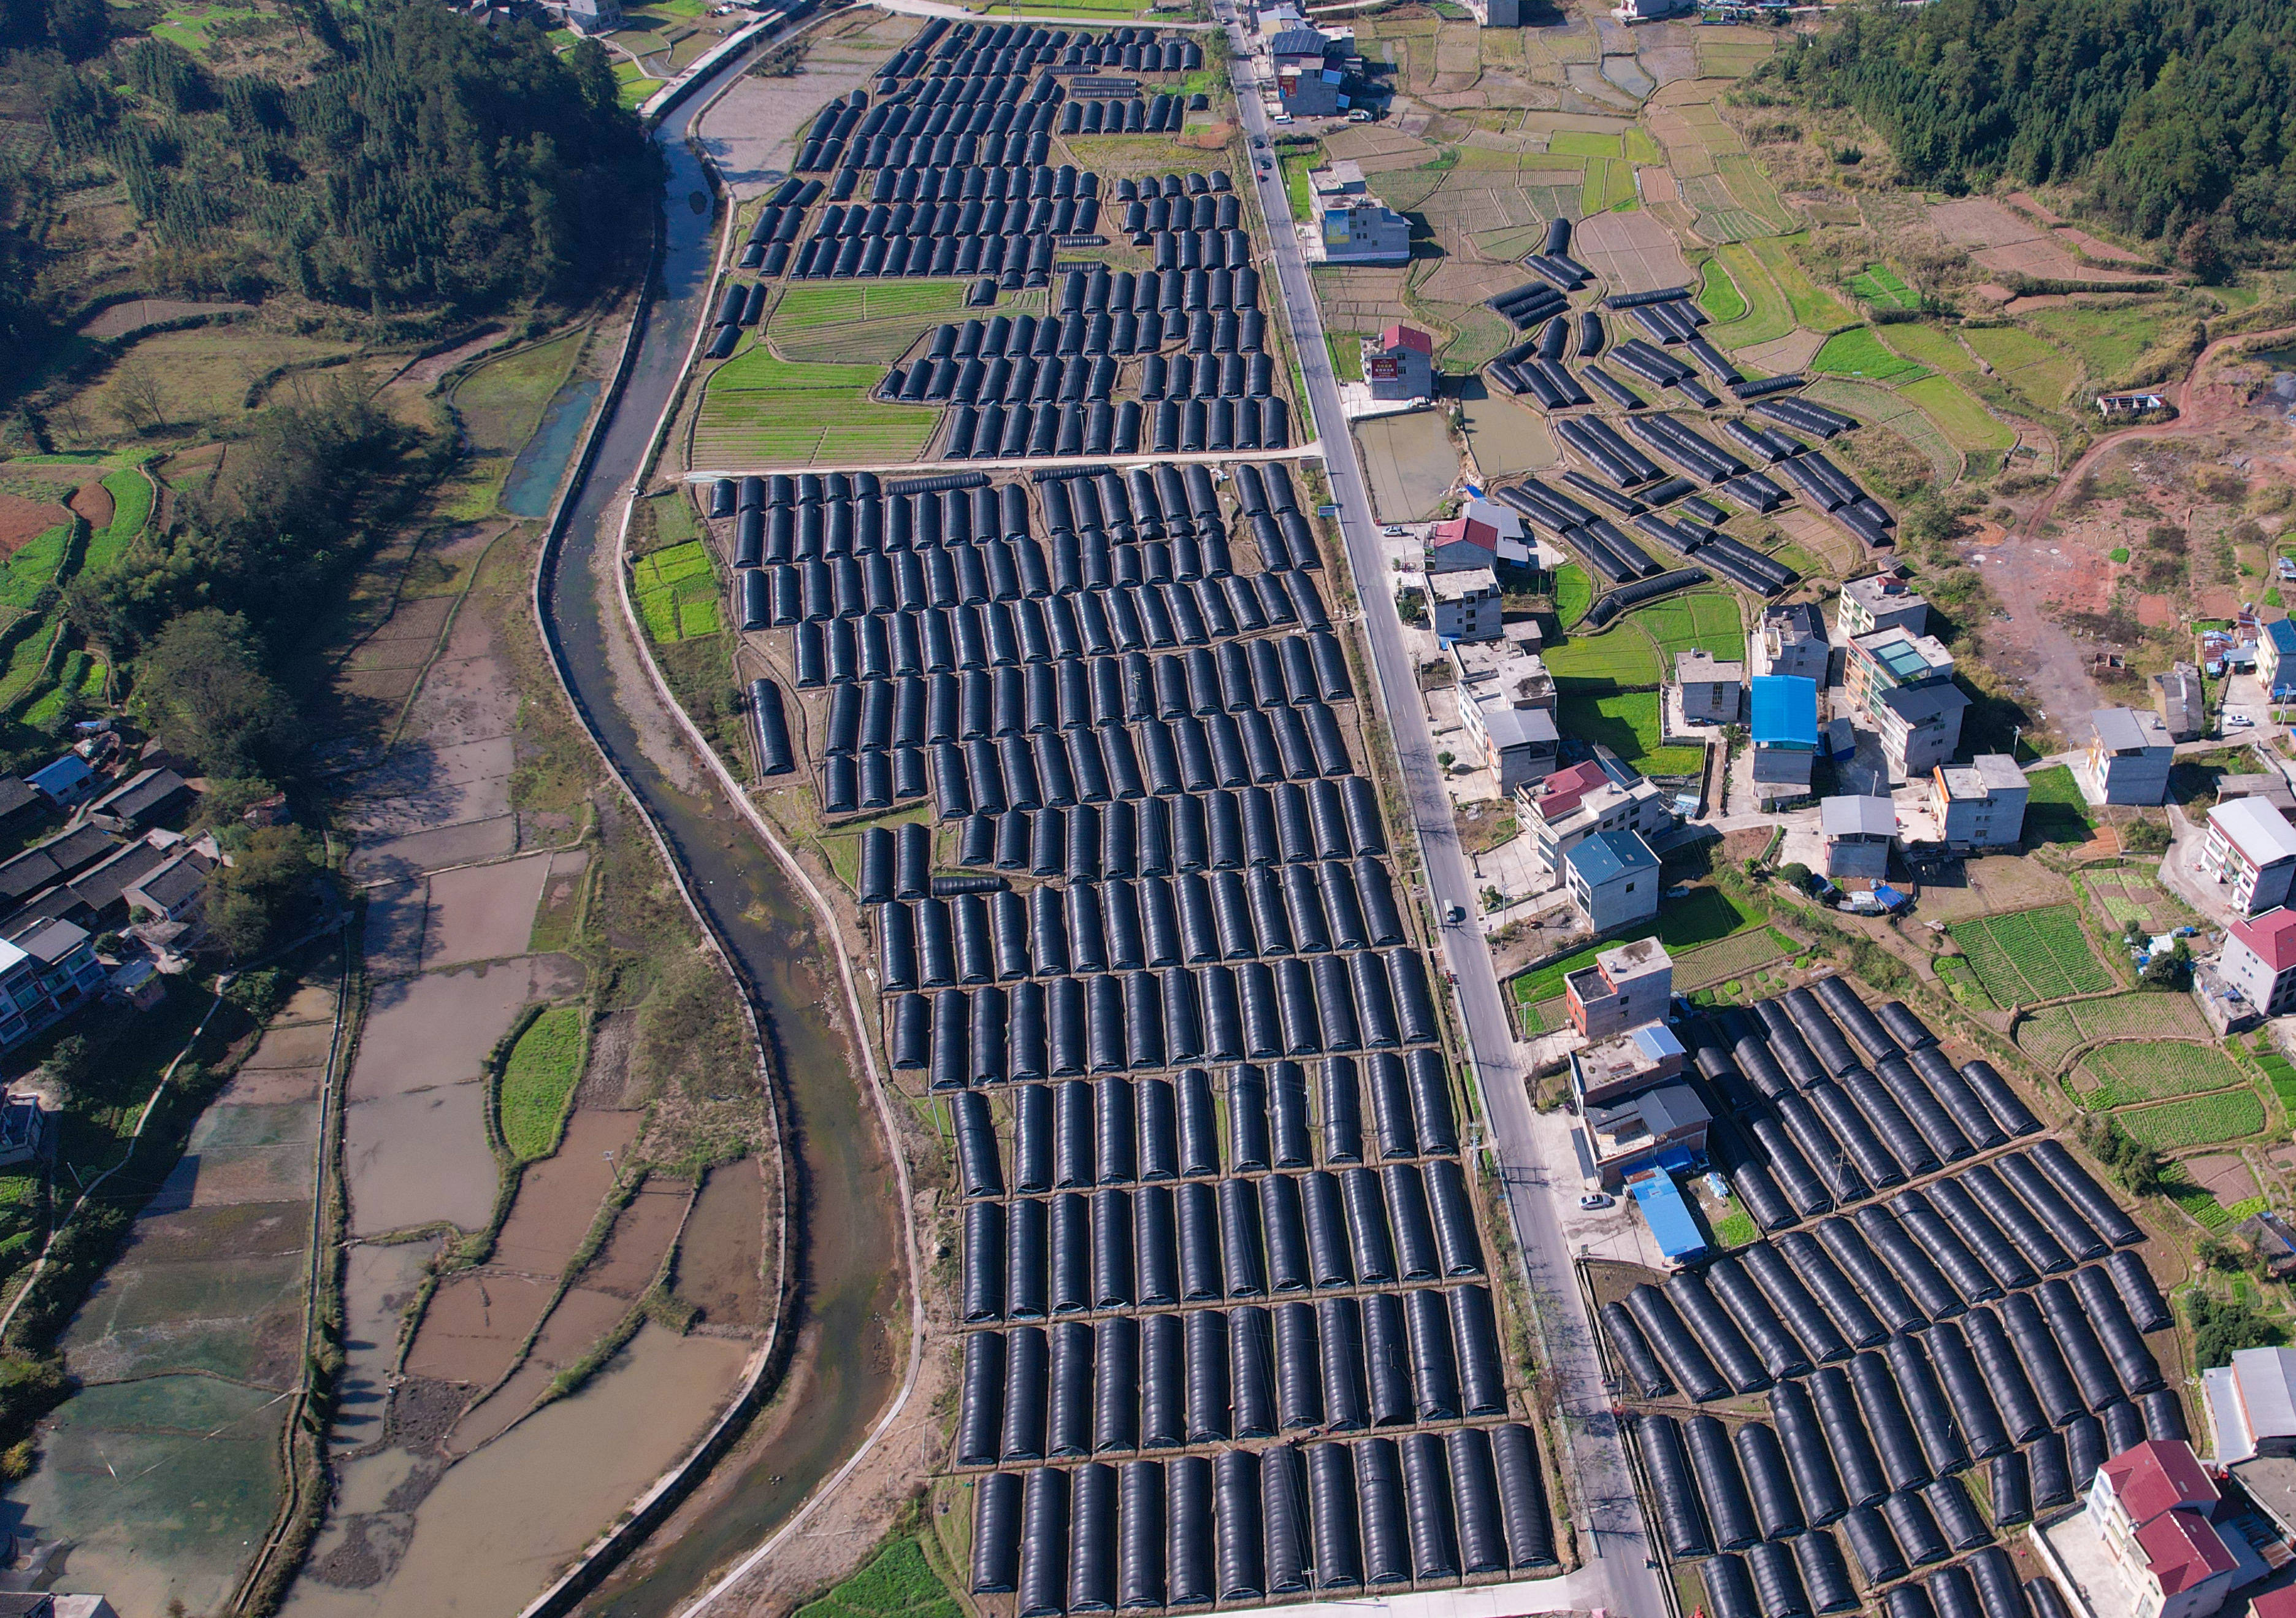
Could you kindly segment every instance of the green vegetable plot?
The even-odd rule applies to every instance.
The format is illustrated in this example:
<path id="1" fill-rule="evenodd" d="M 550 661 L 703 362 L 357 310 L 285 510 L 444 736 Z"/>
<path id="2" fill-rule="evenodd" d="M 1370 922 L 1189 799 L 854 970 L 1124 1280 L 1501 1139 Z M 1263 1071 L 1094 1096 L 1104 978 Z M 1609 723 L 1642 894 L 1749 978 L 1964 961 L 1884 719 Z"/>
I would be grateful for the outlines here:
<path id="1" fill-rule="evenodd" d="M 2105 1045 L 2089 1052 L 2079 1069 L 2088 1105 L 2099 1107 L 2192 1095 L 2245 1084 L 2248 1075 L 2221 1050 L 2211 1045 L 2177 1041 L 2150 1041 Z"/>
<path id="2" fill-rule="evenodd" d="M 2004 1008 L 2079 993 L 2098 993 L 2114 987 L 2114 979 L 2090 949 L 2073 906 L 2057 905 L 1955 924 L 1948 932 L 1967 957 L 1987 993 Z"/>
<path id="3" fill-rule="evenodd" d="M 2260 1098 L 2252 1090 L 2242 1089 L 2119 1112 L 2114 1117 L 2134 1138 L 2158 1148 L 2168 1149 L 2231 1140 L 2259 1132 L 2265 1124 L 2265 1111 Z"/>

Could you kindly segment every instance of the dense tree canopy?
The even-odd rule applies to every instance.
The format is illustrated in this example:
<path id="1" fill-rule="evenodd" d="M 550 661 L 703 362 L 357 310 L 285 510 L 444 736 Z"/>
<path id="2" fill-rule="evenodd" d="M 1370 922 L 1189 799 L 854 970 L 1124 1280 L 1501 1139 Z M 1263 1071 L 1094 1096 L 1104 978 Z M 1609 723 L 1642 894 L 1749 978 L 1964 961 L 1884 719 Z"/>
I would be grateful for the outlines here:
<path id="1" fill-rule="evenodd" d="M 2144 236 L 2165 239 L 2194 261 L 2244 238 L 2282 242 L 2296 236 L 2296 8 L 2284 0 L 1937 0 L 1918 9 L 1889 4 L 1846 12 L 1840 23 L 1780 56 L 1773 70 L 1787 84 L 1822 99 L 1849 105 L 1888 137 L 1900 166 L 1919 182 L 1953 188 L 2007 176 L 2026 183 L 2085 181 L 2101 209 Z"/>
<path id="2" fill-rule="evenodd" d="M 537 30 L 522 23 L 489 29 L 425 0 L 379 0 L 340 20 L 322 4 L 309 8 L 316 34 L 335 50 L 316 78 L 292 88 L 256 75 L 217 79 L 192 54 L 161 40 L 141 39 L 63 77 L 51 103 L 50 124 L 65 152 L 104 159 L 126 179 L 133 205 L 172 251 L 213 253 L 236 243 L 250 271 L 315 299 L 384 310 L 445 305 L 466 311 L 529 296 L 567 296 L 645 234 L 634 226 L 652 207 L 652 156 L 633 116 L 623 108 L 603 47 L 583 40 L 561 57 Z"/>

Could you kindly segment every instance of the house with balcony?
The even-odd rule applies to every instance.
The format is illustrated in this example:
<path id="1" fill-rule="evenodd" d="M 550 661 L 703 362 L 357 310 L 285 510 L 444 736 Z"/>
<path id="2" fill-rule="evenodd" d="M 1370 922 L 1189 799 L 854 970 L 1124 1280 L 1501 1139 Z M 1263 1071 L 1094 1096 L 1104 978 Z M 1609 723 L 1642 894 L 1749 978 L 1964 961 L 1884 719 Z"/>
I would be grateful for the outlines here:
<path id="1" fill-rule="evenodd" d="M 1488 568 L 1434 572 L 1426 579 L 1433 628 L 1439 645 L 1446 648 L 1461 642 L 1489 641 L 1501 637 L 1502 598 L 1496 579 Z"/>
<path id="2" fill-rule="evenodd" d="M 1827 684 L 1832 646 L 1819 608 L 1811 602 L 1766 606 L 1759 627 L 1750 645 L 1751 671 L 1754 677 L 1776 676 L 1807 678 L 1821 688 Z"/>
<path id="3" fill-rule="evenodd" d="M 2296 831 L 2280 810 L 2260 798 L 2250 797 L 2219 802 L 2209 811 L 2203 844 L 2196 864 L 2201 874 L 2218 883 L 2234 915 L 2251 917 L 2279 908 L 2288 901 L 2292 878 L 2296 878 Z"/>
<path id="4" fill-rule="evenodd" d="M 13 1048 L 103 990 L 107 971 L 94 955 L 93 940 L 86 931 L 70 921 L 42 919 L 0 943 L 0 1050 Z"/>
<path id="5" fill-rule="evenodd" d="M 1672 827 L 1676 818 L 1666 794 L 1653 783 L 1620 765 L 1615 771 L 1591 759 L 1553 772 L 1542 781 L 1515 791 L 1520 822 L 1536 857 L 1548 872 L 1562 879 L 1566 855 L 1588 838 L 1608 833 L 1628 832 L 1646 840 Z"/>
<path id="6" fill-rule="evenodd" d="M 1589 929 L 1597 935 L 1656 916 L 1660 899 L 1660 860 L 1642 835 L 1631 830 L 1600 832 L 1578 842 L 1562 856 L 1563 886 Z"/>
<path id="7" fill-rule="evenodd" d="M 1844 686 L 1850 704 L 1877 734 L 1892 780 L 1912 780 L 1926 775 L 1957 751 L 1963 714 L 1971 702 L 1955 681 L 1955 661 L 1942 643 L 1932 637 L 1915 633 L 1899 625 L 1850 640 L 1846 658 Z"/>
<path id="8" fill-rule="evenodd" d="M 1893 628 L 1903 628 L 1915 637 L 1926 633 L 1929 605 L 1925 597 L 1893 571 L 1851 580 L 1842 587 L 1837 608 L 1837 620 L 1845 637 L 1852 639 Z"/>
<path id="9" fill-rule="evenodd" d="M 1404 401 L 1433 398 L 1432 339 L 1428 333 L 1398 322 L 1388 326 L 1375 338 L 1363 340 L 1362 362 L 1365 381 L 1374 401 Z"/>

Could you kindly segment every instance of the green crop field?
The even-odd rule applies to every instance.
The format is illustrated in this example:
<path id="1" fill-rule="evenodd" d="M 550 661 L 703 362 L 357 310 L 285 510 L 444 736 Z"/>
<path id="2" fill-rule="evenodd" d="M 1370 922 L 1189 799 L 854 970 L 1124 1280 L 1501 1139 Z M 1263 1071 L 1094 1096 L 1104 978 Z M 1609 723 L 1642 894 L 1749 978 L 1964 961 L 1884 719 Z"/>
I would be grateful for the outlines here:
<path id="1" fill-rule="evenodd" d="M 962 1608 L 933 1571 L 914 1537 L 894 1540 L 860 1569 L 820 1598 L 797 1608 L 797 1618 L 962 1618 Z"/>
<path id="2" fill-rule="evenodd" d="M 1949 934 L 1968 957 L 1987 993 L 2004 1008 L 2078 993 L 2099 992 L 2114 987 L 2114 979 L 2090 949 L 2074 907 L 2067 903 L 1952 924 Z"/>
<path id="3" fill-rule="evenodd" d="M 819 390 L 859 391 L 872 388 L 883 373 L 874 365 L 825 363 L 793 363 L 780 359 L 762 347 L 750 346 L 717 367 L 710 374 L 706 387 L 710 392 Z"/>
<path id="4" fill-rule="evenodd" d="M 1904 384 L 1901 395 L 1915 403 L 1935 422 L 1953 448 L 1964 451 L 2003 451 L 2015 443 L 2015 432 L 1990 415 L 1982 404 L 1951 375 L 1928 375 Z"/>
<path id="5" fill-rule="evenodd" d="M 1638 200 L 1632 165 L 1620 159 L 1590 158 L 1587 161 L 1580 198 L 1582 218 L 1610 210 L 1636 207 Z"/>
<path id="6" fill-rule="evenodd" d="M 2020 1019 L 2015 1032 L 2016 1044 L 2038 1064 L 2053 1072 L 2090 1039 L 2075 1021 L 2070 1006 L 2041 1006 Z"/>
<path id="7" fill-rule="evenodd" d="M 1361 382 L 1364 379 L 1362 355 L 1362 337 L 1351 333 L 1326 332 L 1326 346 L 1335 379 L 1343 382 Z"/>
<path id="8" fill-rule="evenodd" d="M 656 643 L 665 645 L 716 634 L 722 628 L 718 606 L 718 583 L 709 554 L 702 541 L 693 540 L 644 556 L 632 565 L 633 593 L 637 609 L 650 636 Z"/>
<path id="9" fill-rule="evenodd" d="M 520 1036 L 501 1077 L 498 1110 L 504 1143 L 520 1162 L 546 1159 L 557 1150 L 567 1107 L 583 1068 L 585 1039 L 584 1013 L 576 1006 L 546 1008 Z"/>
<path id="10" fill-rule="evenodd" d="M 876 285 L 795 287 L 786 292 L 771 316 L 773 323 L 798 329 L 860 322 L 890 316 L 954 312 L 962 309 L 967 286 L 962 281 L 896 281 Z"/>
<path id="11" fill-rule="evenodd" d="M 115 501 L 114 514 L 105 529 L 91 535 L 81 566 L 83 571 L 94 574 L 113 563 L 143 531 L 149 519 L 152 505 L 152 489 L 149 479 L 139 470 L 111 472 L 102 481 Z"/>
<path id="12" fill-rule="evenodd" d="M 1623 760 L 1652 776 L 1688 776 L 1696 774 L 1704 764 L 1702 748 L 1660 746 L 1660 697 L 1656 692 L 1597 694 L 1587 690 L 1565 688 L 1560 693 L 1556 724 L 1562 734 L 1588 743 L 1608 745 Z"/>
<path id="13" fill-rule="evenodd" d="M 1621 686 L 1653 686 L 1662 678 L 1660 667 L 1650 640 L 1630 621 L 1624 621 L 1598 635 L 1574 637 L 1545 654 L 1548 669 L 1559 682 L 1602 682 Z"/>
<path id="14" fill-rule="evenodd" d="M 2296 1068 L 2276 1052 L 2267 1048 L 2255 1053 L 2255 1060 L 2266 1075 L 2283 1107 L 2292 1118 L 2296 1118 Z"/>
<path id="15" fill-rule="evenodd" d="M 2166 1150 L 2238 1139 L 2261 1131 L 2267 1120 L 2262 1101 L 2253 1090 L 2236 1090 L 2116 1112 L 2112 1117 L 2130 1136 L 2149 1146 Z"/>
<path id="16" fill-rule="evenodd" d="M 1784 292 L 1796 323 L 1810 330 L 1822 333 L 1836 331 L 1856 323 L 1857 314 L 1829 292 L 1818 286 L 1792 255 L 1789 243 L 1794 238 L 1767 237 L 1745 243 Z"/>
<path id="17" fill-rule="evenodd" d="M 1594 598 L 1593 584 L 1585 569 L 1576 563 L 1564 563 L 1554 571 L 1557 623 L 1566 631 L 1576 625 L 1590 607 Z"/>
<path id="18" fill-rule="evenodd" d="M 2084 1036 L 2089 1039 L 2178 1036 L 2208 1041 L 2212 1034 L 2194 1003 L 2187 995 L 2141 991 L 2102 999 L 2080 1001 L 2067 1009 Z"/>
<path id="19" fill-rule="evenodd" d="M 1865 380 L 1820 374 L 1814 377 L 1807 393 L 1813 401 L 1847 411 L 1870 426 L 1880 426 L 1906 439 L 1930 464 L 1940 486 L 1952 483 L 1961 473 L 1962 459 L 1939 427 L 1898 389 Z"/>
<path id="20" fill-rule="evenodd" d="M 1589 131 L 1573 130 L 1557 130 L 1548 137 L 1548 151 L 1553 153 L 1576 155 L 1592 158 L 1620 158 L 1624 155 L 1620 136 Z"/>
<path id="21" fill-rule="evenodd" d="M 1964 328 L 1963 337 L 1971 349 L 1990 364 L 2010 386 L 2043 408 L 2062 406 L 2079 374 L 2074 360 L 2040 337 L 2014 326 Z"/>
<path id="22" fill-rule="evenodd" d="M 2144 352 L 2161 336 L 2164 311 L 2150 301 L 2137 301 L 2116 307 L 2070 303 L 2034 311 L 2029 317 L 2034 326 L 2076 356 L 2090 382 L 2109 386 L 2129 373 Z"/>
<path id="23" fill-rule="evenodd" d="M 73 526 L 67 522 L 45 530 L 8 557 L 4 568 L 0 566 L 0 604 L 29 612 L 44 590 L 53 582 L 69 550 Z"/>
<path id="24" fill-rule="evenodd" d="M 1722 590 L 1702 589 L 1660 600 L 1631 614 L 1631 622 L 1652 637 L 1661 656 L 1661 678 L 1670 677 L 1672 656 L 1679 652 L 1701 648 L 1723 661 L 1743 661 L 1746 650 L 1746 636 L 1736 597 Z"/>
<path id="25" fill-rule="evenodd" d="M 1814 360 L 1811 368 L 1819 373 L 1860 377 L 1869 381 L 1915 380 L 1928 374 L 1923 366 L 1901 357 L 1886 347 L 1872 328 L 1861 326 L 1842 332 L 1828 339 Z"/>
<path id="26" fill-rule="evenodd" d="M 1885 345 L 1908 358 L 1932 370 L 1961 374 L 1974 374 L 1978 368 L 1974 358 L 1963 348 L 1949 329 L 1921 323 L 1898 323 L 1879 329 L 1877 333 Z"/>
<path id="27" fill-rule="evenodd" d="M 2214 1045 L 2169 1040 L 2109 1044 L 2096 1047 L 2085 1056 L 2076 1072 L 2085 1104 L 2095 1109 L 2227 1088 L 2248 1082 L 2244 1070 Z"/>
<path id="28" fill-rule="evenodd" d="M 1849 280 L 1846 286 L 1854 295 L 1879 308 L 1912 309 L 1919 306 L 1919 298 L 1895 272 L 1885 264 L 1874 264 Z"/>
<path id="29" fill-rule="evenodd" d="M 1695 300 L 1718 325 L 1728 324 L 1744 318 L 1750 310 L 1750 306 L 1718 256 L 1709 259 L 1702 267 L 1700 290 Z"/>
<path id="30" fill-rule="evenodd" d="M 1719 319 L 1707 335 L 1718 346 L 1737 350 L 1783 337 L 1794 329 L 1794 313 L 1786 297 L 1747 242 L 1726 242 L 1716 250 L 1716 260 L 1723 265 L 1748 307 L 1742 317 L 1726 323 Z"/>

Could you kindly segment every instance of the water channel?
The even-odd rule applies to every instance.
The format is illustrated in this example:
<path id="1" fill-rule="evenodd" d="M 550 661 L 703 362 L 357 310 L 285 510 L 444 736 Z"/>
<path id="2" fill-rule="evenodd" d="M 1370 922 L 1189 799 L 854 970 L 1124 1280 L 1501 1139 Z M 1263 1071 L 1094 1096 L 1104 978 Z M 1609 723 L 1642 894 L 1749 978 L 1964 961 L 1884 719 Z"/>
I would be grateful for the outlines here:
<path id="1" fill-rule="evenodd" d="M 666 240 L 641 350 L 579 489 L 545 599 L 569 678 L 589 725 L 659 826 L 763 1014 L 798 1170 L 791 1241 L 806 1335 L 790 1378 L 807 1377 L 801 1406 L 775 1425 L 771 1438 L 737 1452 L 704 1487 L 706 1505 L 682 1516 L 675 1541 L 648 1546 L 585 1607 L 619 1618 L 667 1618 L 716 1568 L 767 1537 L 861 1441 L 894 1390 L 906 1315 L 897 1294 L 899 1244 L 879 1124 L 824 997 L 834 981 L 824 968 L 836 948 L 774 859 L 721 800 L 684 793 L 649 761 L 631 719 L 619 705 L 604 645 L 603 615 L 619 609 L 597 591 L 593 555 L 614 543 L 616 503 L 642 470 L 655 424 L 676 388 L 698 322 L 705 316 L 717 241 L 709 184 L 686 136 L 714 91 L 747 65 L 744 56 L 722 68 L 666 118 L 656 136 L 666 163 Z"/>

